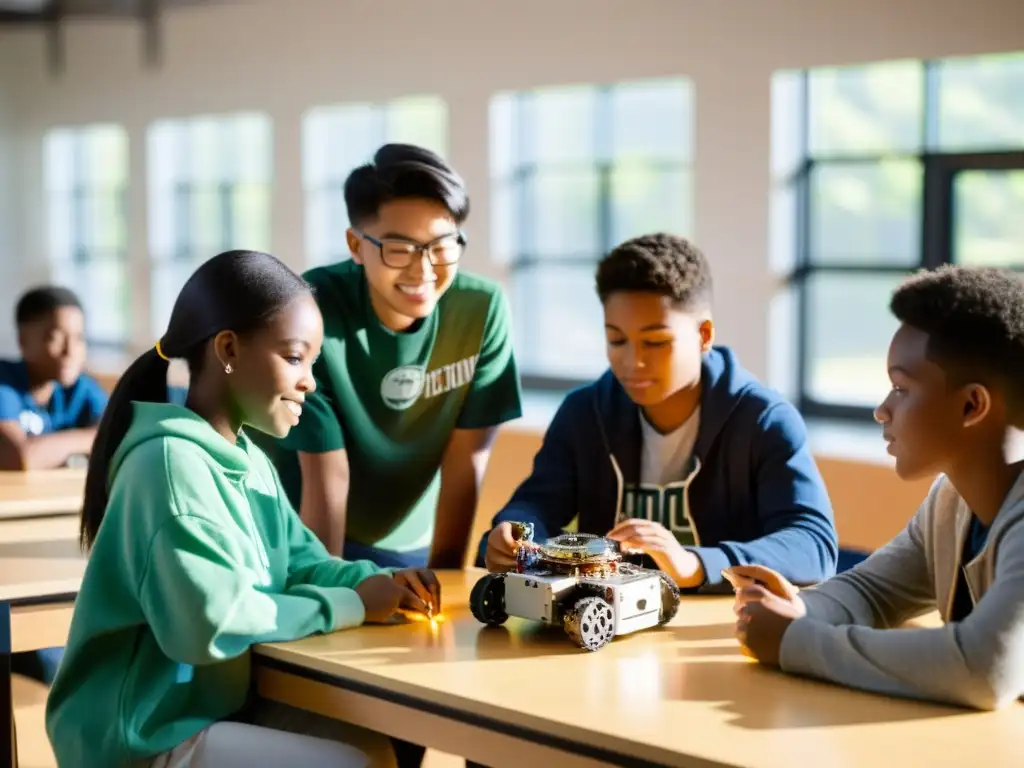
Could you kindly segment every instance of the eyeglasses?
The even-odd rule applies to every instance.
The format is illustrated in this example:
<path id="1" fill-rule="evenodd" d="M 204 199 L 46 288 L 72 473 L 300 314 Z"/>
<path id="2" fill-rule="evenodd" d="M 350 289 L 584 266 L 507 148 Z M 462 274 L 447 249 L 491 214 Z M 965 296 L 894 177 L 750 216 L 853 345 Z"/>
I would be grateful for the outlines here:
<path id="1" fill-rule="evenodd" d="M 382 261 L 388 267 L 398 269 L 406 268 L 422 258 L 421 254 L 425 254 L 432 266 L 449 266 L 458 262 L 465 248 L 467 240 L 464 234 L 460 231 L 442 236 L 427 243 L 421 244 L 394 238 L 378 239 L 355 229 L 356 234 L 379 249 Z"/>

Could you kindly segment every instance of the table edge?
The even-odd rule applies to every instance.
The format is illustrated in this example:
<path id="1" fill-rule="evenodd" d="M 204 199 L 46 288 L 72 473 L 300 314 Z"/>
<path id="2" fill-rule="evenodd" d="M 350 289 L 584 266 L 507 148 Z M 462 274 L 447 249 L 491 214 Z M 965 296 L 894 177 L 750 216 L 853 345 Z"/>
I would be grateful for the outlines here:
<path id="1" fill-rule="evenodd" d="M 29 604 L 33 605 L 49 602 L 62 602 L 68 599 L 74 600 L 80 589 L 82 577 L 59 579 L 48 581 L 18 582 L 8 585 L 0 585 L 0 604 L 7 604 L 13 606 Z"/>
<path id="2" fill-rule="evenodd" d="M 2 498 L 2 492 L 0 492 L 0 519 L 35 518 L 80 515 L 82 508 L 82 502 L 80 497 L 64 497 L 53 499 L 23 499 L 11 500 Z"/>
<path id="3" fill-rule="evenodd" d="M 310 668 L 298 663 L 287 661 L 267 653 L 274 650 L 254 648 L 255 666 L 270 669 L 316 682 L 341 688 L 454 721 L 539 744 L 564 752 L 571 752 L 613 765 L 629 768 L 675 768 L 684 756 L 662 748 L 636 742 L 623 742 L 630 750 L 641 748 L 645 754 L 629 753 L 575 738 L 567 734 L 555 734 L 539 729 L 435 701 L 406 692 L 397 691 L 389 687 Z M 701 765 L 730 768 L 729 764 L 698 758 Z"/>

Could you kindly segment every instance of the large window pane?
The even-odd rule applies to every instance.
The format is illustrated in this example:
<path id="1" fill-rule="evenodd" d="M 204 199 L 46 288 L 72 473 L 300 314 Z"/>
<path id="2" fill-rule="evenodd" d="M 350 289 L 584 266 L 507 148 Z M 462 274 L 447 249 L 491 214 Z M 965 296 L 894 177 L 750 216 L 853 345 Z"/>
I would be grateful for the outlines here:
<path id="1" fill-rule="evenodd" d="M 692 90 L 687 80 L 657 80 L 622 84 L 614 88 L 610 96 L 612 111 L 612 157 L 617 160 L 636 158 L 689 161 L 692 144 L 693 119 Z"/>
<path id="2" fill-rule="evenodd" d="M 223 138 L 221 121 L 210 117 L 202 117 L 189 122 L 179 123 L 179 130 L 183 132 L 185 161 L 189 179 L 201 183 L 212 185 L 226 177 L 227 158 L 225 153 L 229 151 Z M 223 123 L 230 124 L 227 119 Z"/>
<path id="3" fill-rule="evenodd" d="M 49 196 L 47 214 L 47 226 L 46 230 L 48 246 L 51 257 L 54 261 L 69 261 L 74 248 L 78 246 L 79 241 L 76 236 L 74 220 L 74 212 L 71 206 L 67 204 L 67 194 L 62 192 L 51 192 Z"/>
<path id="4" fill-rule="evenodd" d="M 57 266 L 55 277 L 57 282 L 73 289 L 85 305 L 86 335 L 91 344 L 117 346 L 124 344 L 127 335 L 126 322 L 129 310 L 129 298 L 128 283 L 123 261 L 116 258 L 95 258 L 83 264 L 66 263 Z"/>
<path id="5" fill-rule="evenodd" d="M 500 93 L 492 97 L 489 107 L 489 161 L 491 176 L 496 181 L 505 180 L 514 173 L 520 160 L 520 154 L 518 137 L 519 127 L 519 111 L 522 95 L 515 93 Z"/>
<path id="6" fill-rule="evenodd" d="M 942 151 L 999 150 L 1019 150 L 1024 148 L 1024 52 L 1008 54 L 946 60 L 936 64 L 938 105 L 937 148 Z"/>
<path id="7" fill-rule="evenodd" d="M 804 74 L 799 71 L 781 71 L 773 74 L 771 82 L 771 173 L 773 181 L 787 180 L 797 172 L 804 160 L 805 141 L 804 110 L 806 84 Z"/>
<path id="8" fill-rule="evenodd" d="M 520 255 L 518 251 L 524 235 L 520 223 L 524 220 L 520 210 L 520 203 L 526 186 L 514 180 L 510 181 L 495 180 L 491 187 L 490 211 L 491 237 L 490 258 L 499 264 L 507 264 Z"/>
<path id="9" fill-rule="evenodd" d="M 604 338 L 602 309 L 596 295 L 593 264 L 568 265 L 542 264 L 519 268 L 513 275 L 512 290 L 517 300 L 517 310 L 514 314 L 516 347 L 523 372 L 575 379 L 594 378 L 607 367 Z"/>
<path id="10" fill-rule="evenodd" d="M 440 98 L 433 96 L 401 98 L 390 103 L 385 110 L 387 141 L 414 144 L 431 150 L 441 155 L 447 154 L 448 122 L 447 104 Z"/>
<path id="11" fill-rule="evenodd" d="M 600 85 L 577 85 L 495 95 L 490 104 L 491 256 L 509 265 L 512 276 L 510 289 L 517 334 L 517 353 L 526 374 L 573 379 L 588 379 L 606 367 L 600 310 L 594 291 L 595 262 L 623 239 L 650 232 L 665 231 L 686 235 L 692 232 L 692 170 L 693 98 L 690 83 L 680 77 Z M 558 341 L 550 334 L 553 327 L 560 328 Z"/>
<path id="12" fill-rule="evenodd" d="M 897 324 L 887 309 L 891 293 L 903 276 L 918 268 L 950 261 L 973 266 L 990 265 L 1024 269 L 1024 169 L 1017 169 L 1017 154 L 1024 150 L 1024 51 L 929 61 L 900 61 L 776 74 L 773 78 L 773 178 L 786 184 L 785 194 L 775 193 L 772 205 L 772 265 L 783 265 L 803 299 L 801 397 L 813 414 L 835 413 L 826 406 L 875 406 L 889 388 L 884 364 L 888 343 Z M 798 139 L 803 122 L 808 130 L 806 152 Z M 780 257 L 785 253 L 807 256 L 806 264 Z M 948 226 L 951 237 L 923 237 L 924 233 L 941 235 Z M 925 168 L 935 168 L 936 175 L 926 178 Z M 992 153 L 986 160 L 971 153 Z"/>
<path id="13" fill-rule="evenodd" d="M 967 171 L 959 173 L 954 180 L 953 221 L 954 259 L 959 263 L 974 266 L 991 266 L 1024 268 L 1024 170 L 1007 171 Z"/>
<path id="14" fill-rule="evenodd" d="M 307 244 L 311 253 L 319 254 L 325 262 L 335 262 L 347 256 L 349 252 L 346 236 L 348 224 L 342 188 L 330 187 L 317 194 L 309 196 L 307 207 Z"/>
<path id="15" fill-rule="evenodd" d="M 104 191 L 83 194 L 81 202 L 85 208 L 86 238 L 85 246 L 99 255 L 109 257 L 126 253 L 127 230 L 123 213 L 123 198 L 120 189 L 110 192 Z"/>
<path id="16" fill-rule="evenodd" d="M 917 153 L 922 143 L 924 76 L 923 64 L 916 61 L 898 61 L 835 69 L 815 69 L 808 74 L 809 126 L 809 145 L 812 156 L 827 156 L 890 153 L 894 152 Z"/>
<path id="17" fill-rule="evenodd" d="M 552 257 L 598 257 L 600 248 L 599 201 L 599 178 L 596 170 L 588 168 L 577 171 L 557 171 L 539 170 L 531 177 L 527 190 L 530 197 L 535 237 L 532 250 L 533 255 Z"/>
<path id="18" fill-rule="evenodd" d="M 889 161 L 873 163 L 815 165 L 810 181 L 810 259 L 816 264 L 857 263 L 877 263 L 909 266 L 920 261 L 922 170 L 917 161 Z"/>
<path id="19" fill-rule="evenodd" d="M 594 143 L 597 97 L 597 89 L 592 86 L 568 86 L 541 90 L 525 97 L 521 103 L 521 118 L 520 130 L 523 137 L 522 160 L 525 164 L 563 164 L 578 161 L 592 161 L 597 154 Z"/>
<path id="20" fill-rule="evenodd" d="M 222 140 L 231 162 L 225 170 L 223 180 L 230 182 L 246 182 L 264 184 L 271 181 L 273 177 L 273 161 L 272 130 L 270 121 L 259 115 L 241 115 L 223 128 Z"/>
<path id="21" fill-rule="evenodd" d="M 407 96 L 379 104 L 366 103 L 323 106 L 309 110 L 303 120 L 303 181 L 306 193 L 306 241 L 311 265 L 327 263 L 348 252 L 345 236 L 349 224 L 341 190 L 354 168 L 371 161 L 374 154 L 382 145 L 389 143 L 408 143 L 423 147 L 443 156 L 447 155 L 448 117 L 446 102 L 437 96 Z"/>
<path id="22" fill-rule="evenodd" d="M 127 342 L 128 300 L 126 268 L 127 224 L 124 208 L 128 174 L 128 141 L 126 132 L 117 125 L 96 124 L 72 128 L 58 128 L 48 132 L 44 140 L 43 175 L 45 186 L 47 237 L 53 280 L 74 290 L 83 303 L 86 319 L 86 334 L 90 343 L 118 346 Z"/>
<path id="23" fill-rule="evenodd" d="M 82 148 L 85 165 L 84 171 L 97 187 L 119 188 L 127 184 L 128 176 L 128 154 L 126 150 L 126 138 L 123 131 L 119 127 L 102 125 L 86 129 Z"/>
<path id="24" fill-rule="evenodd" d="M 807 293 L 807 356 L 808 368 L 804 391 L 817 402 L 846 405 L 875 406 L 884 398 L 889 386 L 886 362 L 889 344 L 898 324 L 887 308 L 892 292 L 905 276 L 901 274 L 849 274 L 819 273 L 809 278 L 804 288 Z"/>
<path id="25" fill-rule="evenodd" d="M 270 249 L 271 198 L 273 171 L 272 124 L 268 116 L 257 113 L 239 113 L 157 121 L 148 131 L 149 166 L 150 250 L 155 262 L 151 271 L 151 318 L 156 333 L 162 333 L 169 319 L 172 303 L 185 280 L 199 265 L 221 252 L 230 249 Z"/>
<path id="26" fill-rule="evenodd" d="M 230 223 L 225 219 L 222 192 L 219 186 L 199 188 L 190 194 L 190 216 L 191 230 L 180 233 L 189 257 L 195 259 L 196 265 L 218 253 L 229 248 L 229 231 Z"/>
<path id="27" fill-rule="evenodd" d="M 633 162 L 615 167 L 612 172 L 611 183 L 612 209 L 612 243 L 619 243 L 629 238 L 657 231 L 662 231 L 685 235 L 692 231 L 692 201 L 691 174 L 688 168 L 669 168 Z"/>
<path id="28" fill-rule="evenodd" d="M 270 190 L 268 186 L 260 184 L 241 184 L 233 187 L 231 197 L 231 231 L 236 233 L 232 247 L 263 251 L 270 251 L 270 238 L 269 217 L 267 213 L 270 209 Z"/>
<path id="29" fill-rule="evenodd" d="M 175 302 L 186 281 L 195 272 L 199 265 L 188 261 L 171 261 L 153 265 L 150 275 L 151 279 L 151 310 L 152 320 L 157 336 L 162 335 L 166 328 Z"/>
<path id="30" fill-rule="evenodd" d="M 271 219 L 272 143 L 272 124 L 267 116 L 256 113 L 239 114 L 158 121 L 149 130 L 148 147 L 152 160 L 150 164 L 150 250 L 156 260 L 187 259 L 193 268 L 221 251 L 233 248 L 269 249 L 269 223 Z"/>

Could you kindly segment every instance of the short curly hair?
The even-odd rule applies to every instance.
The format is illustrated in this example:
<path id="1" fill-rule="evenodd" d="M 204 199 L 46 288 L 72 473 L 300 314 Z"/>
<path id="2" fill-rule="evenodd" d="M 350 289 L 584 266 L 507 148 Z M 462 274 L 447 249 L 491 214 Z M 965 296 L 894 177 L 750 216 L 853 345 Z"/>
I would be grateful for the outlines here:
<path id="1" fill-rule="evenodd" d="M 665 233 L 656 233 L 633 238 L 622 243 L 601 260 L 597 267 L 596 278 L 597 293 L 603 304 L 612 293 L 627 291 L 649 292 L 669 296 L 683 310 L 710 308 L 713 289 L 710 267 L 703 253 L 690 241 L 682 237 Z"/>
<path id="2" fill-rule="evenodd" d="M 65 307 L 74 307 L 83 311 L 82 305 L 77 295 L 71 290 L 62 286 L 42 285 L 28 290 L 21 295 L 16 304 L 15 311 L 15 320 L 18 327 L 35 321 Z"/>
<path id="3" fill-rule="evenodd" d="M 893 294 L 889 309 L 901 323 L 914 327 L 928 335 L 928 356 L 956 379 L 964 381 L 977 376 L 995 379 L 1018 408 L 1024 405 L 1024 276 L 1007 269 L 948 265 L 929 270 L 923 270 L 904 281 Z"/>

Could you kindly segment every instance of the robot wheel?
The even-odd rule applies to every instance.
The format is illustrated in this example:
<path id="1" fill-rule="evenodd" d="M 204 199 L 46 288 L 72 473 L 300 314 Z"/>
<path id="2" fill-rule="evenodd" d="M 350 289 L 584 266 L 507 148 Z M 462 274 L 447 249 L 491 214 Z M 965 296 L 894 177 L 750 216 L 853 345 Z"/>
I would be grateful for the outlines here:
<path id="1" fill-rule="evenodd" d="M 580 599 L 565 613 L 563 621 L 566 632 L 572 641 L 582 648 L 592 651 L 597 650 L 605 645 L 613 638 L 615 626 L 613 608 L 604 598 L 596 596 L 587 596 Z"/>
<path id="2" fill-rule="evenodd" d="M 659 625 L 664 625 L 674 618 L 678 610 L 680 602 L 680 595 L 678 587 L 668 575 L 659 571 L 661 582 L 661 608 L 659 616 Z"/>
<path id="3" fill-rule="evenodd" d="M 505 587 L 504 576 L 500 574 L 486 574 L 473 587 L 470 597 L 470 608 L 473 615 L 478 621 L 489 626 L 500 626 L 509 618 L 505 608 Z"/>

